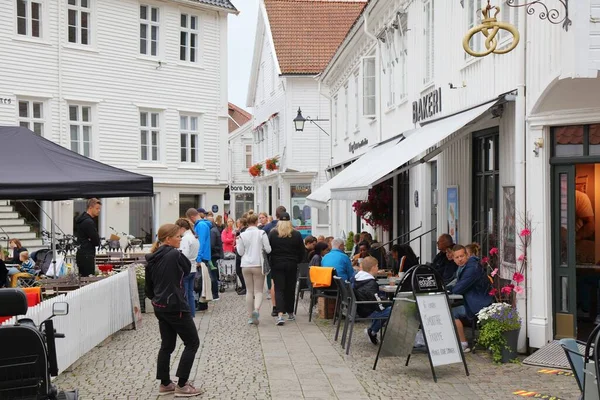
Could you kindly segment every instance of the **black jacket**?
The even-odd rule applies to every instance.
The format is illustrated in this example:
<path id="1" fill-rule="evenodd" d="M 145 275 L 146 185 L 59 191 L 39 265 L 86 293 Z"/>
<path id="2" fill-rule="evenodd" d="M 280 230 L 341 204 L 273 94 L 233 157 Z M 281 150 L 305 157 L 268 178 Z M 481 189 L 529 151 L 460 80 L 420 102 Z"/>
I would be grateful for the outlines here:
<path id="1" fill-rule="evenodd" d="M 179 250 L 167 245 L 162 245 L 153 253 L 146 255 L 147 265 L 145 269 L 145 292 L 147 297 L 152 300 L 155 311 L 172 312 L 190 312 L 189 304 L 186 298 L 183 283 L 183 278 L 191 272 L 191 262 Z"/>
<path id="2" fill-rule="evenodd" d="M 21 264 L 20 257 L 20 253 L 28 250 L 24 247 L 18 248 L 14 247 L 13 252 L 12 259 L 8 260 L 10 262 L 8 263 L 17 264 Z"/>
<path id="3" fill-rule="evenodd" d="M 0 260 L 0 288 L 6 287 L 7 285 L 8 271 L 4 261 Z"/>
<path id="4" fill-rule="evenodd" d="M 359 271 L 355 277 L 354 290 L 357 301 L 376 301 L 381 300 L 379 294 L 379 286 L 375 278 L 371 275 L 363 271 Z M 360 317 L 365 318 L 375 311 L 382 311 L 386 306 L 374 303 L 372 304 L 361 304 L 357 305 L 357 312 Z"/>
<path id="5" fill-rule="evenodd" d="M 444 280 L 444 284 L 448 284 L 455 278 L 456 272 L 458 268 L 454 261 L 448 260 L 445 252 L 441 250 L 435 257 L 432 263 L 433 267 L 438 271 Z"/>
<path id="6" fill-rule="evenodd" d="M 100 238 L 94 221 L 90 215 L 86 212 L 84 212 L 75 220 L 76 228 L 76 234 L 77 240 L 80 246 L 79 251 L 87 253 L 95 253 L 95 248 L 100 245 Z"/>
<path id="7" fill-rule="evenodd" d="M 301 234 L 295 230 L 292 231 L 292 237 L 280 238 L 276 229 L 274 229 L 269 234 L 269 239 L 272 250 L 271 249 L 270 258 L 271 268 L 276 269 L 283 268 L 283 266 L 291 264 L 296 265 L 302 262 L 306 251 Z"/>
<path id="8" fill-rule="evenodd" d="M 221 236 L 221 232 L 219 230 L 218 226 L 213 222 L 210 232 L 211 250 L 211 256 L 212 260 L 216 260 L 225 258 L 224 257 L 223 244 Z"/>

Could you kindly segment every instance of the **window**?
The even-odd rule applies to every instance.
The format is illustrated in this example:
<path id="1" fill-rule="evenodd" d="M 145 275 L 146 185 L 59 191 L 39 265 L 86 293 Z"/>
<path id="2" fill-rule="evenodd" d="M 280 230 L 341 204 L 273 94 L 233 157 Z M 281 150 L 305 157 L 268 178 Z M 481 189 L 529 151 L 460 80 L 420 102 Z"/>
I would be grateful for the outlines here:
<path id="1" fill-rule="evenodd" d="M 68 9 L 68 39 L 69 43 L 74 43 L 84 45 L 90 45 L 90 14 L 91 10 L 90 3 L 91 0 L 68 0 L 67 11 Z"/>
<path id="2" fill-rule="evenodd" d="M 329 223 L 329 206 L 328 206 L 324 209 L 318 209 L 318 214 L 317 216 L 319 225 L 328 225 Z"/>
<path id="3" fill-rule="evenodd" d="M 363 59 L 363 115 L 366 116 L 374 117 L 376 112 L 376 75 L 375 56 L 370 56 Z"/>
<path id="4" fill-rule="evenodd" d="M 275 143 L 274 146 L 275 146 L 274 151 L 275 154 L 278 154 L 280 150 L 280 123 L 279 116 L 275 116 L 272 121 L 273 135 Z"/>
<path id="5" fill-rule="evenodd" d="M 234 199 L 235 205 L 235 218 L 237 219 L 241 218 L 244 213 L 251 209 L 254 209 L 254 193 L 239 193 L 235 195 Z"/>
<path id="6" fill-rule="evenodd" d="M 338 143 L 337 142 L 338 120 L 338 97 L 337 94 L 334 98 L 333 105 L 333 122 L 334 142 Z"/>
<path id="7" fill-rule="evenodd" d="M 509 23 L 518 28 L 518 8 L 508 6 L 507 2 L 509 1 L 505 0 L 500 3 L 501 13 L 501 22 Z M 508 31 L 504 30 L 500 30 L 499 35 L 500 41 L 510 38 L 512 36 Z"/>
<path id="8" fill-rule="evenodd" d="M 245 149 L 245 168 L 247 169 L 251 167 L 253 159 L 252 158 L 252 145 L 246 144 L 244 145 Z"/>
<path id="9" fill-rule="evenodd" d="M 43 102 L 38 101 L 20 100 L 18 101 L 19 113 L 19 126 L 30 129 L 38 135 L 43 137 L 44 127 L 44 121 Z"/>
<path id="10" fill-rule="evenodd" d="M 196 116 L 188 116 L 182 115 L 180 118 L 180 147 L 181 163 L 192 163 L 196 164 L 199 163 L 199 150 L 200 146 L 199 125 L 199 118 Z"/>
<path id="11" fill-rule="evenodd" d="M 347 82 L 344 88 L 344 113 L 345 123 L 344 125 L 345 137 L 348 137 L 349 127 L 349 106 L 348 108 L 349 96 L 348 86 Z"/>
<path id="12" fill-rule="evenodd" d="M 71 150 L 87 157 L 91 157 L 92 116 L 91 106 L 73 105 L 69 105 L 69 119 L 70 141 L 70 146 Z"/>
<path id="13" fill-rule="evenodd" d="M 140 125 L 141 161 L 159 161 L 159 150 L 158 152 L 160 130 L 159 119 L 159 112 L 140 111 Z"/>
<path id="14" fill-rule="evenodd" d="M 395 30 L 386 30 L 385 37 L 385 67 L 383 68 L 383 72 L 385 79 L 385 85 L 388 89 L 386 104 L 389 109 L 395 105 L 395 76 L 394 78 L 396 61 L 394 34 L 395 36 Z"/>
<path id="15" fill-rule="evenodd" d="M 398 81 L 397 85 L 398 93 L 398 99 L 401 100 L 407 97 L 407 17 L 405 13 L 403 16 L 399 17 L 399 38 L 397 47 L 398 51 Z"/>
<path id="16" fill-rule="evenodd" d="M 140 54 L 154 56 L 158 56 L 159 28 L 159 8 L 146 5 L 140 5 Z"/>
<path id="17" fill-rule="evenodd" d="M 179 193 L 179 215 L 185 216 L 188 209 L 192 208 L 196 209 L 203 206 L 203 195 L 193 194 L 187 194 Z"/>
<path id="18" fill-rule="evenodd" d="M 27 36 L 38 38 L 41 36 L 41 21 L 42 5 L 40 1 L 28 0 L 16 0 L 16 7 L 17 13 L 16 17 L 17 25 L 17 34 Z"/>
<path id="19" fill-rule="evenodd" d="M 477 25 L 481 24 L 481 13 L 480 0 L 468 0 L 467 25 L 467 29 L 469 30 Z M 477 52 L 480 52 L 482 48 L 482 34 L 475 34 L 471 39 L 469 43 L 470 48 Z M 472 57 L 466 53 L 465 53 L 465 57 Z"/>
<path id="20" fill-rule="evenodd" d="M 143 244 L 152 244 L 153 240 L 153 197 L 131 197 L 129 200 L 129 234 L 134 236 L 137 238 L 142 239 Z"/>
<path id="21" fill-rule="evenodd" d="M 434 73 L 434 0 L 426 0 L 424 4 L 425 26 L 424 30 L 425 52 L 425 67 L 424 69 L 425 73 L 423 83 L 427 84 L 433 81 Z"/>
<path id="22" fill-rule="evenodd" d="M 193 15 L 181 14 L 180 52 L 180 60 L 184 61 L 188 61 L 193 63 L 198 62 L 198 51 L 199 43 L 198 45 L 199 33 L 199 18 Z"/>
<path id="23" fill-rule="evenodd" d="M 355 110 L 354 115 L 355 115 L 354 124 L 355 131 L 358 131 L 359 127 L 359 107 L 360 109 L 359 102 L 359 74 L 357 70 L 354 75 L 354 106 Z"/>

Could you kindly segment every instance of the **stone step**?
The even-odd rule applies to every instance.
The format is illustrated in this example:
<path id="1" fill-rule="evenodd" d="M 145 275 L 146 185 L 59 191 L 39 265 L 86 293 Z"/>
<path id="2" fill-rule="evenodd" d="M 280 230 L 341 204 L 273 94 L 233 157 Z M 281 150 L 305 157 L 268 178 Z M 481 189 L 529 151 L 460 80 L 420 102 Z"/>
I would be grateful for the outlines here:
<path id="1" fill-rule="evenodd" d="M 18 225 L 4 225 L 0 224 L 1 229 L 0 230 L 0 236 L 4 236 L 7 233 L 11 237 L 18 236 L 19 233 L 26 232 L 30 232 L 31 227 L 22 223 Z"/>
<path id="2" fill-rule="evenodd" d="M 8 235 L 11 238 L 15 238 L 20 240 L 31 239 L 39 239 L 35 232 L 9 232 L 5 230 L 7 232 L 3 232 L 1 229 L 0 232 L 0 237 Z"/>
<path id="3" fill-rule="evenodd" d="M 19 219 L 20 217 L 18 213 L 13 211 L 4 211 L 0 210 L 0 219 Z"/>
<path id="4" fill-rule="evenodd" d="M 24 225 L 25 223 L 24 219 L 18 218 L 12 218 L 8 219 L 0 219 L 0 226 L 2 226 L 5 230 L 7 229 L 3 227 L 10 226 L 17 226 Z"/>
<path id="5" fill-rule="evenodd" d="M 0 206 L 10 206 L 10 201 L 6 200 L 0 200 Z"/>
<path id="6" fill-rule="evenodd" d="M 6 205 L 0 205 L 0 212 L 13 212 L 14 210 L 12 206 Z"/>
<path id="7" fill-rule="evenodd" d="M 19 238 L 19 239 L 24 248 L 25 247 L 29 249 L 31 247 L 45 247 L 41 239 L 23 239 Z"/>

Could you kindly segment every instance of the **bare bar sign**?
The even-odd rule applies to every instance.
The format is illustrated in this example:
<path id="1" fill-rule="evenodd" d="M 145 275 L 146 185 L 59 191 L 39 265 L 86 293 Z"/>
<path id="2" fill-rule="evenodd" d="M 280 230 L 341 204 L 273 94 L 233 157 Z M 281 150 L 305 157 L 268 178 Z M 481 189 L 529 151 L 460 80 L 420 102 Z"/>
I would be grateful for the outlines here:
<path id="1" fill-rule="evenodd" d="M 442 112 L 442 93 L 441 87 L 425 95 L 418 100 L 412 103 L 412 118 L 414 124 L 428 118 L 432 117 L 434 115 Z"/>

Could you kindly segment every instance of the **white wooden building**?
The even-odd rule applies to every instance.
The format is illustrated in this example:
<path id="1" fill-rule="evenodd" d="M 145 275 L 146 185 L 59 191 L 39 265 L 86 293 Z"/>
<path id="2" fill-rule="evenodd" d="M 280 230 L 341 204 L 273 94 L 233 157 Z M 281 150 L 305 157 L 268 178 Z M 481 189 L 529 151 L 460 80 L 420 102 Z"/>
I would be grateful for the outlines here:
<path id="1" fill-rule="evenodd" d="M 274 171 L 263 169 L 264 175 L 254 177 L 256 209 L 274 215 L 277 206 L 284 205 L 290 214 L 294 224 L 304 234 L 327 234 L 329 230 L 329 212 L 313 210 L 304 202 L 307 196 L 326 181 L 325 171 L 330 165 L 331 156 L 328 90 L 318 81 L 317 77 L 364 6 L 364 1 L 341 2 L 321 1 L 312 2 L 281 0 L 260 0 L 258 19 L 247 105 L 253 108 L 253 137 L 254 141 L 253 164 L 264 164 L 267 159 L 278 158 L 278 169 Z M 293 121 L 300 107 L 304 117 L 322 120 L 316 123 L 323 129 L 307 121 L 304 132 L 295 132 Z"/>
<path id="2" fill-rule="evenodd" d="M 359 230 L 351 205 L 355 200 L 365 200 L 371 188 L 388 181 L 393 192 L 393 230 L 380 236 L 410 242 L 422 261 L 432 260 L 437 235 L 450 232 L 458 243 L 480 242 L 485 251 L 498 246 L 504 265 L 513 267 L 522 253 L 518 237 L 525 214 L 534 232 L 529 249 L 525 294 L 517 297 L 523 322 L 520 345 L 538 348 L 554 338 L 578 336 L 585 339 L 596 318 L 594 306 L 587 311 L 582 271 L 596 273 L 593 267 L 600 258 L 600 196 L 596 194 L 600 176 L 600 101 L 596 94 L 600 88 L 597 20 L 600 4 L 597 0 L 578 2 L 552 2 L 559 14 L 540 19 L 545 7 L 539 2 L 532 9 L 509 7 L 504 0 L 491 1 L 502 8 L 498 18 L 519 28 L 521 43 L 510 53 L 477 58 L 466 55 L 461 42 L 468 30 L 481 22 L 480 10 L 487 0 L 370 1 L 319 78 L 331 96 L 334 177 L 307 198 L 310 205 L 332 208 L 331 231 Z M 586 193 L 594 210 L 595 233 L 577 234 L 582 224 L 575 191 Z M 509 45 L 512 39 L 508 33 L 499 35 L 499 49 Z M 359 145 L 349 148 L 338 143 L 347 137 Z M 481 37 L 470 42 L 473 49 L 484 49 Z M 592 303 L 597 292 L 593 286 Z"/>
<path id="3" fill-rule="evenodd" d="M 230 121 L 229 126 L 228 153 L 229 161 L 228 168 L 229 174 L 228 178 L 229 186 L 229 201 L 225 207 L 229 215 L 236 220 L 249 210 L 255 208 L 254 199 L 254 184 L 248 170 L 251 166 L 253 161 L 253 152 L 252 115 L 240 108 L 230 103 L 229 108 Z"/>
<path id="4" fill-rule="evenodd" d="M 0 124 L 27 126 L 46 138 L 96 160 L 154 178 L 155 198 L 105 199 L 99 225 L 101 235 L 110 235 L 110 227 L 139 236 L 154 232 L 160 224 L 174 221 L 189 207 L 217 207 L 222 213 L 224 189 L 227 185 L 227 17 L 238 12 L 228 0 L 63 0 L 20 0 L 6 1 L 0 10 L 0 51 L 3 67 L 0 89 Z M 59 226 L 67 233 L 72 232 L 73 214 L 84 210 L 83 201 L 63 201 L 57 205 Z"/>

